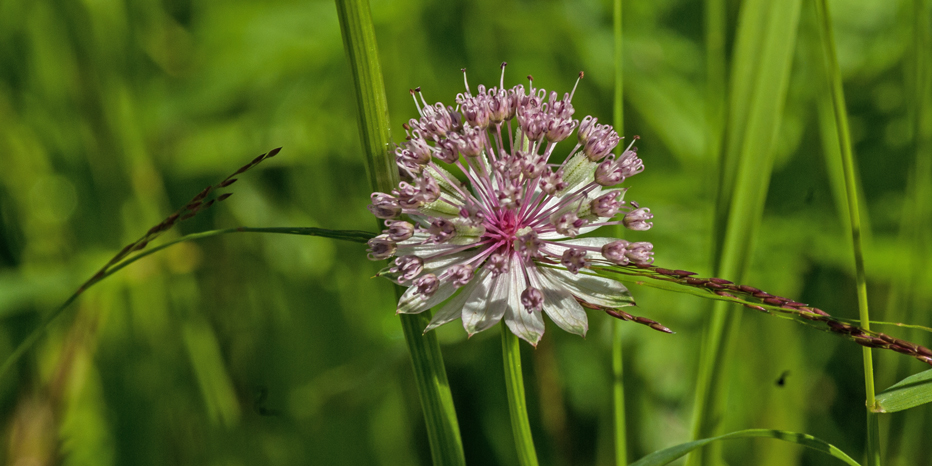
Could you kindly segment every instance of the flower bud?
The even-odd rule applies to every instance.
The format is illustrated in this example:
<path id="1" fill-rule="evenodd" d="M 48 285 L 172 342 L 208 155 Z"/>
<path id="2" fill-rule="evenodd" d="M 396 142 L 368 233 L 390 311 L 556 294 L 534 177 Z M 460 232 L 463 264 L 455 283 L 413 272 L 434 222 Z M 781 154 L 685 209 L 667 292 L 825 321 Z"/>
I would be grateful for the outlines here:
<path id="1" fill-rule="evenodd" d="M 652 251 L 653 245 L 648 242 L 636 242 L 629 245 L 625 254 L 632 262 L 639 263 L 652 263 L 654 254 Z"/>
<path id="2" fill-rule="evenodd" d="M 577 274 L 580 268 L 585 268 L 589 266 L 589 261 L 586 257 L 587 251 L 579 249 L 569 248 L 564 251 L 562 256 L 561 263 L 563 265 L 573 274 Z"/>
<path id="3" fill-rule="evenodd" d="M 413 236 L 414 230 L 414 226 L 410 223 L 405 221 L 387 220 L 385 223 L 388 228 L 385 232 L 390 240 L 397 242 L 405 241 Z"/>
<path id="4" fill-rule="evenodd" d="M 417 289 L 416 293 L 426 297 L 430 297 L 436 292 L 439 287 L 439 281 L 436 275 L 428 273 L 415 280 L 414 285 Z"/>
<path id="5" fill-rule="evenodd" d="M 369 260 L 383 260 L 392 256 L 396 249 L 396 244 L 390 240 L 386 235 L 379 235 L 369 240 L 367 243 L 369 247 L 367 256 Z"/>
<path id="6" fill-rule="evenodd" d="M 624 240 L 618 240 L 606 244 L 602 246 L 601 251 L 603 257 L 612 262 L 619 265 L 629 265 L 630 259 L 626 256 L 627 248 L 630 243 Z"/>
<path id="7" fill-rule="evenodd" d="M 455 235 L 456 231 L 455 225 L 449 220 L 441 218 L 437 218 L 432 221 L 428 230 L 430 237 L 428 241 L 432 243 L 442 243 L 447 241 Z"/>
<path id="8" fill-rule="evenodd" d="M 544 297 L 543 293 L 538 288 L 528 287 L 521 295 L 520 299 L 523 306 L 527 311 L 528 313 L 541 311 L 543 309 Z"/>
<path id="9" fill-rule="evenodd" d="M 612 190 L 591 201 L 590 206 L 592 212 L 599 217 L 614 217 L 625 202 L 617 200 L 621 192 L 617 190 Z"/>
<path id="10" fill-rule="evenodd" d="M 454 265 L 445 270 L 439 277 L 442 281 L 450 280 L 454 287 L 459 288 L 466 285 L 470 281 L 471 281 L 474 275 L 474 268 L 472 265 L 464 264 L 457 264 L 459 265 Z"/>
<path id="11" fill-rule="evenodd" d="M 370 212 L 377 217 L 383 219 L 389 219 L 394 218 L 401 214 L 402 208 L 396 198 L 390 195 L 378 192 L 374 192 L 371 196 L 372 203 L 366 207 Z"/>
<path id="12" fill-rule="evenodd" d="M 412 280 L 420 274 L 423 270 L 423 261 L 421 258 L 414 255 L 407 255 L 395 259 L 395 266 L 389 269 L 389 272 L 398 274 L 398 281 L 403 283 Z"/>
<path id="13" fill-rule="evenodd" d="M 653 216 L 648 208 L 641 207 L 629 212 L 624 215 L 623 222 L 624 226 L 632 230 L 639 231 L 644 231 L 650 229 L 653 224 L 646 221 L 654 217 Z"/>

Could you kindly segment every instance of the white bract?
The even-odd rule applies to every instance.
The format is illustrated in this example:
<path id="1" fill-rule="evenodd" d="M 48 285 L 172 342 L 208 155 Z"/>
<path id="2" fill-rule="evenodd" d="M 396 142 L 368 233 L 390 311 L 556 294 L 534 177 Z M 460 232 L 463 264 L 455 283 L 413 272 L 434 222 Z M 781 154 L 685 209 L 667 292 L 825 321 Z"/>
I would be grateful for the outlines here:
<path id="1" fill-rule="evenodd" d="M 559 99 L 557 93 L 520 85 L 505 90 L 502 79 L 499 87 L 479 87 L 476 96 L 469 90 L 456 96 L 456 106 L 428 105 L 418 90 L 412 92 L 421 117 L 406 124 L 408 140 L 396 150 L 396 161 L 403 179 L 392 193 L 373 193 L 369 211 L 385 221 L 387 229 L 368 243 L 370 260 L 396 259 L 378 274 L 408 288 L 398 303 L 397 313 L 418 313 L 440 305 L 425 332 L 460 317 L 469 336 L 486 329 L 503 319 L 513 333 L 536 346 L 544 331 L 542 312 L 567 332 L 585 335 L 589 325 L 584 308 L 617 309 L 634 303 L 624 285 L 585 270 L 595 264 L 652 263 L 652 244 L 598 237 L 576 238 L 606 225 L 622 225 L 637 231 L 652 227 L 650 210 L 622 200 L 627 189 L 612 188 L 645 169 L 632 143 L 618 158 L 610 154 L 621 139 L 610 125 L 601 125 L 592 116 L 573 120 L 572 92 Z M 561 164 L 549 163 L 556 145 L 577 130 L 578 141 Z"/>

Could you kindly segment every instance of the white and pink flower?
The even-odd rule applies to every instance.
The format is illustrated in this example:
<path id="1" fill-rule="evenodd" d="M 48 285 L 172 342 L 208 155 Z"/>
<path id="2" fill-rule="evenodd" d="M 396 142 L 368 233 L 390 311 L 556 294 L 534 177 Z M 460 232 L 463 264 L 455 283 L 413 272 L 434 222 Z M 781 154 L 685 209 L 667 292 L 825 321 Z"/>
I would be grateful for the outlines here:
<path id="1" fill-rule="evenodd" d="M 610 310 L 633 305 L 633 299 L 622 283 L 593 274 L 588 268 L 600 264 L 650 263 L 653 259 L 652 244 L 599 237 L 578 237 L 606 225 L 622 225 L 636 231 L 652 227 L 650 210 L 622 200 L 627 189 L 611 189 L 645 168 L 632 143 L 619 157 L 610 155 L 621 139 L 610 125 L 600 125 L 595 117 L 573 120 L 572 92 L 559 99 L 557 93 L 520 85 L 505 90 L 503 63 L 501 86 L 488 89 L 480 85 L 475 96 L 466 85 L 466 92 L 456 96 L 456 106 L 428 105 L 418 90 L 412 92 L 421 118 L 409 120 L 407 141 L 396 150 L 396 162 L 404 179 L 392 193 L 373 193 L 369 211 L 385 221 L 387 229 L 368 243 L 370 260 L 396 259 L 378 274 L 408 288 L 398 303 L 397 313 L 418 313 L 440 305 L 425 332 L 459 318 L 470 336 L 503 320 L 513 333 L 536 346 L 544 331 L 543 313 L 564 330 L 585 336 L 589 323 L 583 306 Z M 578 141 L 562 163 L 550 163 L 555 146 L 577 130 Z"/>

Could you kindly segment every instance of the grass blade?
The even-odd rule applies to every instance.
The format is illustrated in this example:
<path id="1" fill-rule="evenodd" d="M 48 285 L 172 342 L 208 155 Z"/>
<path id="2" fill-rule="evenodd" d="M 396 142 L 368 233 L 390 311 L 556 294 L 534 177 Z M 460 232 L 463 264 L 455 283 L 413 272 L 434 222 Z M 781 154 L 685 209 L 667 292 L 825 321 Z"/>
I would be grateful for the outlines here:
<path id="1" fill-rule="evenodd" d="M 875 411 L 879 413 L 889 413 L 906 410 L 927 403 L 932 402 L 932 369 L 907 377 L 877 395 Z"/>
<path id="2" fill-rule="evenodd" d="M 612 331 L 612 368 L 613 424 L 615 464 L 619 466 L 627 465 L 627 438 L 623 360 L 622 321 L 614 321 Z M 622 0 L 614 0 L 614 15 L 613 19 L 615 80 L 614 91 L 613 126 L 619 134 L 624 135 L 624 85 L 623 48 L 623 9 Z M 622 237 L 624 228 L 620 225 L 614 225 L 613 237 Z M 616 155 L 620 155 L 623 150 L 623 144 L 616 148 Z"/>
<path id="3" fill-rule="evenodd" d="M 724 153 L 722 158 L 720 189 L 716 205 L 714 248 L 715 270 L 719 276 L 742 278 L 752 248 L 751 244 L 761 218 L 772 168 L 773 148 L 787 90 L 801 4 L 799 0 L 772 2 L 764 0 L 750 0 L 743 3 L 740 16 L 732 70 Z M 728 313 L 726 304 L 716 304 L 708 321 L 702 351 L 693 418 L 693 438 L 711 438 L 718 430 L 723 411 L 723 402 L 727 392 L 725 385 L 725 361 L 740 324 L 740 313 Z M 691 455 L 689 465 L 707 464 L 719 455 L 715 450 L 710 449 L 701 456 Z"/>
<path id="4" fill-rule="evenodd" d="M 631 466 L 659 466 L 668 464 L 694 450 L 714 442 L 725 440 L 747 438 L 772 438 L 804 446 L 827 454 L 851 466 L 860 466 L 859 464 L 839 449 L 824 441 L 807 434 L 767 429 L 750 429 L 734 432 L 716 437 L 698 440 L 678 445 L 653 453 L 630 465 Z"/>
<path id="5" fill-rule="evenodd" d="M 870 330 L 866 276 L 864 266 L 858 193 L 858 182 L 855 172 L 847 118 L 847 113 L 840 70 L 838 64 L 830 13 L 826 0 L 815 1 L 816 6 L 828 75 L 831 85 L 831 94 L 844 174 L 856 275 L 856 283 L 861 327 L 866 330 Z M 875 412 L 876 407 L 872 355 L 870 348 L 866 347 L 862 349 L 865 387 L 868 409 L 867 415 L 868 429 L 867 438 L 868 466 L 880 465 L 881 459 L 878 418 Z"/>
<path id="6" fill-rule="evenodd" d="M 336 4 L 344 43 L 353 76 L 357 99 L 359 127 L 372 188 L 377 191 L 390 192 L 398 183 L 397 168 L 390 150 L 392 142 L 389 129 L 388 109 L 375 35 L 368 0 L 337 0 Z M 414 315 L 399 315 L 411 358 L 426 423 L 434 465 L 464 465 L 465 461 L 458 423 L 438 341 L 435 332 L 422 333 L 430 318 L 429 312 Z M 400 294 L 400 289 L 396 287 L 396 294 Z"/>

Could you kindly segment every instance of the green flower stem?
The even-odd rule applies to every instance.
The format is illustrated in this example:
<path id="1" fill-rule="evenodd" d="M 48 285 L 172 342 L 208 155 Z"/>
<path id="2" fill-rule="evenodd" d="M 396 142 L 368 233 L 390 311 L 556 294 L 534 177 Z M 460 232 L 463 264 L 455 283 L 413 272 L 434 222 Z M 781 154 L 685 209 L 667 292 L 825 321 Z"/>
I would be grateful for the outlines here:
<path id="1" fill-rule="evenodd" d="M 855 263 L 857 292 L 861 327 L 866 330 L 870 330 L 866 276 L 863 261 L 861 224 L 859 214 L 858 183 L 855 172 L 847 118 L 846 107 L 841 76 L 838 64 L 830 13 L 826 0 L 815 1 L 818 16 L 829 78 L 831 79 L 831 92 L 844 173 L 846 193 Z M 868 452 L 867 465 L 872 466 L 879 466 L 881 462 L 878 415 L 872 411 L 878 407 L 875 395 L 872 356 L 870 348 L 864 347 L 863 352 L 863 361 L 867 409 Z"/>
<path id="2" fill-rule="evenodd" d="M 627 464 L 627 439 L 624 384 L 623 380 L 623 356 L 622 321 L 614 321 L 612 327 L 612 349 L 613 401 L 613 413 L 615 460 L 616 465 L 623 466 Z M 614 53 L 615 75 L 614 110 L 614 128 L 620 134 L 624 135 L 623 90 L 623 29 L 622 25 L 623 11 L 622 0 L 614 0 Z M 623 229 L 619 224 L 613 227 L 616 237 L 621 237 Z M 620 154 L 624 147 L 620 143 L 616 150 L 616 154 Z"/>
<path id="3" fill-rule="evenodd" d="M 527 412 L 519 342 L 518 337 L 512 333 L 505 323 L 501 321 L 502 345 L 506 386 L 512 429 L 515 440 L 519 463 L 522 466 L 537 466 L 538 462 Z"/>
<path id="4" fill-rule="evenodd" d="M 369 3 L 365 0 L 335 0 L 345 47 L 355 86 L 359 116 L 359 127 L 372 188 L 381 192 L 390 192 L 398 183 L 398 174 L 391 152 L 392 144 L 388 109 Z M 422 334 L 430 315 L 429 311 L 418 315 L 400 315 L 400 319 L 411 358 L 426 423 L 431 452 L 434 465 L 465 465 L 465 459 L 456 415 L 439 345 L 435 333 Z"/>

